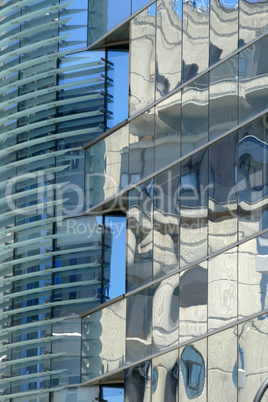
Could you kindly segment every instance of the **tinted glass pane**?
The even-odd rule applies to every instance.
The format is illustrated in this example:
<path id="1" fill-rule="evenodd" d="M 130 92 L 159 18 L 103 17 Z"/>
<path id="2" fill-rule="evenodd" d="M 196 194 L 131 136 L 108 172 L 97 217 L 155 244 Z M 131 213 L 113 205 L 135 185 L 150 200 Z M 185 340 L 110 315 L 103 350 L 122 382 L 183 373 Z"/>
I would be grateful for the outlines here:
<path id="1" fill-rule="evenodd" d="M 178 0 L 174 1 L 170 0 L 163 0 L 158 2 L 157 7 L 156 59 L 156 98 L 159 99 L 160 97 L 165 95 L 177 87 L 181 81 L 181 40 L 182 18 L 182 1 Z"/>
<path id="2" fill-rule="evenodd" d="M 154 208 L 154 265 L 153 270 L 154 278 L 160 277 L 179 267 L 179 203 L 178 194 L 180 183 L 180 166 L 176 165 L 159 175 L 155 177 L 155 187 L 156 185 Z"/>
<path id="3" fill-rule="evenodd" d="M 154 166 L 154 115 L 153 111 L 149 110 L 138 117 L 134 119 L 130 122 L 129 149 L 129 183 L 132 184 L 144 178 L 153 172 Z"/>
<path id="4" fill-rule="evenodd" d="M 239 98 L 240 96 L 239 105 L 239 120 L 241 122 L 259 113 L 267 107 L 267 85 L 268 87 L 267 79 L 268 69 L 267 54 L 266 50 L 268 46 L 268 35 L 243 51 L 239 55 Z"/>
<path id="5" fill-rule="evenodd" d="M 180 275 L 179 296 L 179 340 L 182 342 L 207 332 L 207 310 L 208 288 L 208 282 L 207 261 L 201 264 L 182 272 Z"/>
<path id="6" fill-rule="evenodd" d="M 131 13 L 131 0 L 115 0 L 103 1 L 89 0 L 88 8 L 89 10 L 88 40 L 89 45 L 97 40 L 126 19 Z M 120 9 L 120 12 L 117 11 Z"/>
<path id="7" fill-rule="evenodd" d="M 240 0 L 240 7 L 239 20 L 240 24 L 239 29 L 240 41 L 240 46 L 244 45 L 263 33 L 267 30 L 268 18 L 267 20 L 268 4 L 266 1 L 252 0 Z"/>
<path id="8" fill-rule="evenodd" d="M 232 328 L 212 336 L 208 338 L 208 402 L 216 402 L 214 401 L 222 402 L 230 401 L 237 402 L 237 390 L 234 378 L 234 373 L 236 376 L 235 368 L 237 365 L 237 338 L 236 329 Z"/>
<path id="9" fill-rule="evenodd" d="M 180 262 L 181 266 L 193 262 L 207 254 L 207 236 L 208 214 L 208 151 L 202 151 L 183 161 L 181 164 L 181 180 L 180 195 L 181 211 L 180 234 Z"/>
<path id="10" fill-rule="evenodd" d="M 268 238 L 266 234 L 249 241 L 239 246 L 238 264 L 238 310 L 239 318 L 243 318 L 250 315 L 261 311 L 267 308 L 268 286 L 267 288 L 268 270 L 267 266 L 268 262 Z"/>
<path id="11" fill-rule="evenodd" d="M 154 189 L 153 186 L 153 181 L 144 183 L 129 193 L 129 208 L 127 214 L 127 292 L 153 280 L 152 279 L 152 274 L 153 230 L 153 200 L 152 198 Z"/>
<path id="12" fill-rule="evenodd" d="M 238 350 L 238 402 L 251 402 L 254 398 L 261 385 L 268 377 L 268 369 L 266 356 L 268 355 L 268 344 L 267 340 L 268 332 L 268 326 L 267 313 L 266 315 L 258 317 L 246 323 L 239 325 L 238 328 L 239 341 Z M 265 394 L 261 400 L 264 401 L 267 399 L 267 389 Z"/>
<path id="13" fill-rule="evenodd" d="M 238 136 L 236 132 L 211 145 L 209 152 L 209 253 L 213 252 L 225 247 L 237 241 L 237 190 L 236 183 L 237 161 L 237 144 Z"/>
<path id="14" fill-rule="evenodd" d="M 155 4 L 145 10 L 130 21 L 130 33 L 131 37 L 130 44 L 130 113 L 131 116 L 145 108 L 154 101 L 155 83 Z"/>
<path id="15" fill-rule="evenodd" d="M 263 116 L 240 130 L 239 153 L 239 177 L 238 181 L 239 197 L 239 234 L 240 238 L 244 238 L 258 232 L 260 230 L 268 228 L 268 210 L 266 201 L 268 193 L 268 167 L 267 163 L 268 157 L 268 132 L 267 115 Z"/>
<path id="16" fill-rule="evenodd" d="M 200 146 L 208 141 L 208 74 L 207 74 L 193 82 L 184 88 L 182 92 L 182 155 L 184 155 Z"/>
<path id="17" fill-rule="evenodd" d="M 85 177 L 86 199 L 86 209 L 90 208 L 116 195 L 122 188 L 127 186 L 128 182 L 128 152 L 129 130 L 128 124 L 102 140 L 98 142 L 86 150 L 86 173 Z"/>
<path id="18" fill-rule="evenodd" d="M 194 76 L 207 68 L 209 64 L 209 0 L 199 1 L 201 0 L 195 1 L 183 1 L 183 80 L 184 82 L 194 77 Z"/>
<path id="19" fill-rule="evenodd" d="M 126 362 L 134 362 L 151 354 L 152 332 L 152 311 L 153 291 L 150 287 L 146 289 L 128 297 L 127 300 L 127 312 L 126 335 Z"/>
<path id="20" fill-rule="evenodd" d="M 179 92 L 157 105 L 155 109 L 155 171 L 175 161 L 180 157 L 181 137 L 181 92 Z"/>
<path id="21" fill-rule="evenodd" d="M 210 260 L 208 264 L 208 328 L 209 330 L 221 327 L 237 319 L 237 248 L 234 248 Z"/>
<path id="22" fill-rule="evenodd" d="M 218 61 L 222 59 L 237 49 L 238 45 L 238 0 L 227 1 L 221 0 L 211 0 L 210 25 L 211 26 L 210 33 L 210 65 L 212 65 Z"/>
<path id="23" fill-rule="evenodd" d="M 103 374 L 106 374 L 121 367 L 125 362 L 125 342 L 126 320 L 126 300 L 122 300 L 95 312 L 84 318 L 82 322 L 82 380 L 85 381 Z"/>
<path id="24" fill-rule="evenodd" d="M 152 402 L 166 401 L 173 402 L 178 401 L 178 391 L 179 369 L 178 350 L 174 350 L 152 360 Z"/>
<path id="25" fill-rule="evenodd" d="M 180 383 L 179 392 L 179 401 L 185 402 L 195 400 L 199 402 L 203 402 L 207 401 L 207 383 L 207 340 L 205 339 L 187 346 L 180 349 L 180 364 L 179 385 Z"/>
<path id="26" fill-rule="evenodd" d="M 153 303 L 152 338 L 153 344 L 152 353 L 176 345 L 178 341 L 179 307 L 179 273 L 169 278 L 165 279 L 158 285 L 154 286 Z"/>
<path id="27" fill-rule="evenodd" d="M 210 71 L 209 98 L 209 139 L 211 140 L 238 124 L 238 56 L 235 56 L 219 66 Z"/>
<path id="28" fill-rule="evenodd" d="M 125 389 L 126 401 L 137 402 L 146 402 L 151 400 L 151 361 L 147 361 L 125 371 L 125 383 L 126 385 Z"/>

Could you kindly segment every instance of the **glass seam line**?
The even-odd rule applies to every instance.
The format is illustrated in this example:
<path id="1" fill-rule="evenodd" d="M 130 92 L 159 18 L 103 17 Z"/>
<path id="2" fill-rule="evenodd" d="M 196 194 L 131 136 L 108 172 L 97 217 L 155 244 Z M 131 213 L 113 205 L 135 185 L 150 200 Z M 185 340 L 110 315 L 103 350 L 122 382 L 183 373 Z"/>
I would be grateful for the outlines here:
<path id="1" fill-rule="evenodd" d="M 145 358 L 138 360 L 134 363 L 128 363 L 120 368 L 110 372 L 111 373 L 101 375 L 93 379 L 83 383 L 77 385 L 81 386 L 85 386 L 90 385 L 96 383 L 101 380 L 108 378 L 112 375 L 119 373 L 123 370 L 126 370 L 136 366 L 147 361 L 163 355 L 169 352 L 173 351 L 191 344 L 194 342 L 202 340 L 231 328 L 235 328 L 236 326 L 248 321 L 259 317 L 263 315 L 268 314 L 268 308 L 262 311 L 248 316 L 221 327 L 222 328 L 215 329 L 193 338 L 193 339 L 183 342 L 182 342 L 175 346 L 168 348 L 163 351 L 159 352 L 149 355 Z M 66 388 L 71 388 L 75 385 L 70 385 Z"/>
<path id="2" fill-rule="evenodd" d="M 165 100 L 174 95 L 178 92 L 183 89 L 187 86 L 192 83 L 197 79 L 201 77 L 219 66 L 233 57 L 246 49 L 265 37 L 268 33 L 267 31 L 256 38 L 230 54 L 218 62 L 209 67 L 202 72 L 198 74 L 191 79 L 182 84 L 178 87 L 173 90 L 168 94 L 162 97 L 134 115 L 124 120 L 116 125 L 93 140 L 83 145 L 83 148 L 86 149 L 90 147 L 96 143 L 120 128 L 125 125 L 129 123 L 134 119 L 160 103 Z"/>
<path id="3" fill-rule="evenodd" d="M 239 124 L 222 134 L 220 136 L 209 141 L 192 151 L 179 158 L 175 161 L 156 171 L 137 182 L 128 186 L 117 194 L 103 201 L 91 208 L 84 212 L 84 215 L 89 215 L 96 212 L 104 213 L 106 212 L 100 209 L 100 208 L 113 201 L 121 197 L 126 193 L 136 188 L 147 181 L 153 178 L 187 159 L 197 153 L 202 151 L 231 134 L 238 130 L 239 130 L 249 124 L 268 113 L 268 107 L 261 112 Z M 86 150 L 83 146 L 82 148 Z"/>

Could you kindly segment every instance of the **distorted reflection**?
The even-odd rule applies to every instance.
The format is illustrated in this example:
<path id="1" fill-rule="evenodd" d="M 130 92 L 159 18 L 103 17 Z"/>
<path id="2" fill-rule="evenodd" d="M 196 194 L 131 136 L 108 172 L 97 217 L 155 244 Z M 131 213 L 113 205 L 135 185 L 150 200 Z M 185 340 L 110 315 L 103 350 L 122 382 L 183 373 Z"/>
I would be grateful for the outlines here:
<path id="1" fill-rule="evenodd" d="M 181 92 L 179 92 L 157 105 L 155 109 L 155 165 L 154 170 L 156 171 L 175 161 L 180 157 L 181 137 Z"/>
<path id="2" fill-rule="evenodd" d="M 240 130 L 239 153 L 239 179 L 238 183 L 239 197 L 239 234 L 240 238 L 244 238 L 258 232 L 260 230 L 268 228 L 268 221 L 267 217 L 268 211 L 267 203 L 268 189 L 268 166 L 267 162 L 268 158 L 268 128 L 267 115 L 265 115 Z"/>
<path id="3" fill-rule="evenodd" d="M 183 80 L 184 82 L 194 77 L 198 73 L 204 70 L 208 67 L 209 63 L 209 4 L 209 0 L 184 0 L 183 3 Z"/>
<path id="4" fill-rule="evenodd" d="M 169 278 L 163 280 L 160 284 L 155 287 L 153 297 L 153 302 L 152 309 L 153 307 L 152 334 L 153 348 L 152 353 L 175 345 L 178 343 L 179 309 L 179 282 L 180 278 L 179 273 Z"/>
<path id="5" fill-rule="evenodd" d="M 86 151 L 86 161 L 85 165 L 86 169 L 85 185 L 86 191 L 86 207 L 90 208 L 117 194 L 122 188 L 127 186 L 128 182 L 128 152 L 129 130 L 129 125 L 126 125 L 97 143 L 90 147 Z"/>
<path id="6" fill-rule="evenodd" d="M 130 122 L 129 133 L 129 184 L 133 184 L 138 181 L 153 173 L 154 165 L 154 109 L 147 111 Z"/>
<path id="7" fill-rule="evenodd" d="M 166 401 L 173 402 L 178 401 L 178 389 L 179 371 L 178 354 L 178 350 L 174 350 L 152 360 L 152 402 Z"/>
<path id="8" fill-rule="evenodd" d="M 227 56 L 238 48 L 238 0 L 210 0 L 211 11 L 210 14 L 210 66 Z"/>
<path id="9" fill-rule="evenodd" d="M 185 402 L 194 399 L 199 402 L 206 402 L 206 372 L 205 363 L 207 359 L 207 342 L 204 338 L 204 340 L 197 342 L 182 349 L 180 353 L 180 377 L 179 381 L 181 385 L 179 388 L 179 401 Z"/>
<path id="10" fill-rule="evenodd" d="M 140 364 L 127 370 L 125 376 L 125 402 L 146 402 L 151 400 L 151 364 L 150 360 Z"/>
<path id="11" fill-rule="evenodd" d="M 156 189 L 154 207 L 154 259 L 153 272 L 154 278 L 157 278 L 168 273 L 172 270 L 179 267 L 179 208 L 178 191 L 180 180 L 180 165 L 175 165 L 175 166 L 156 176 L 155 181 Z"/>
<path id="12" fill-rule="evenodd" d="M 221 134 L 232 128 L 238 124 L 238 57 L 237 55 L 210 71 L 209 75 L 210 79 L 209 88 L 209 139 L 211 140 L 217 137 Z"/>
<path id="13" fill-rule="evenodd" d="M 268 45 L 268 35 L 267 35 L 243 51 L 239 55 L 239 121 L 241 122 L 263 111 L 267 106 L 268 69 L 267 49 Z"/>
<path id="14" fill-rule="evenodd" d="M 268 22 L 268 4 L 266 1 L 256 0 L 241 0 L 239 4 L 239 10 L 240 8 L 239 17 L 239 41 L 240 47 L 248 43 L 255 38 L 263 33 L 267 30 Z"/>
<path id="15" fill-rule="evenodd" d="M 208 197 L 208 152 L 204 150 L 188 158 L 182 162 L 181 171 L 181 182 L 180 195 L 181 211 L 180 234 L 180 262 L 181 266 L 191 262 L 193 262 L 207 254 L 207 241 Z"/>
<path id="16" fill-rule="evenodd" d="M 237 192 L 236 183 L 237 161 L 237 146 L 238 136 L 236 132 L 211 145 L 209 152 L 209 225 L 209 253 L 213 252 L 225 247 L 237 241 Z"/>
<path id="17" fill-rule="evenodd" d="M 156 98 L 159 99 L 160 97 L 165 95 L 180 85 L 181 81 L 181 40 L 182 18 L 182 0 L 160 0 L 157 5 L 157 20 L 156 43 Z"/>
<path id="18" fill-rule="evenodd" d="M 151 288 L 147 288 L 127 298 L 127 313 L 126 336 L 126 362 L 134 362 L 151 354 L 152 330 L 152 313 L 153 291 Z"/>
<path id="19" fill-rule="evenodd" d="M 82 354 L 83 358 L 82 363 L 82 380 L 85 381 L 103 374 L 106 374 L 121 367 L 121 366 L 125 364 L 125 342 L 126 320 L 126 300 L 122 300 L 95 312 L 86 317 L 82 321 Z"/>
<path id="20" fill-rule="evenodd" d="M 211 259 L 208 264 L 208 330 L 215 329 L 231 322 L 237 319 L 237 248 L 234 248 Z"/>
<path id="21" fill-rule="evenodd" d="M 208 141 L 208 74 L 206 74 L 185 87 L 182 92 L 182 156 L 194 150 L 199 146 L 200 146 Z"/>
<path id="22" fill-rule="evenodd" d="M 255 319 L 238 326 L 239 346 L 240 354 L 239 352 L 238 369 L 238 398 L 239 402 L 252 402 L 259 388 L 263 382 L 268 376 L 267 355 L 268 357 L 268 344 L 267 340 L 268 332 L 268 323 L 267 314 L 256 318 Z M 267 390 L 262 400 L 265 401 L 267 396 Z"/>
<path id="23" fill-rule="evenodd" d="M 237 358 L 237 341 L 236 326 L 235 329 L 231 328 L 221 332 L 208 338 L 208 402 L 216 402 L 237 401 L 237 390 L 233 378 L 233 369 L 236 364 Z"/>
<path id="24" fill-rule="evenodd" d="M 238 265 L 238 276 L 239 280 L 238 285 L 238 312 L 239 318 L 243 318 L 252 314 L 262 311 L 268 307 L 268 270 L 267 266 L 268 260 L 268 245 L 267 234 L 264 234 L 239 246 Z"/>
<path id="25" fill-rule="evenodd" d="M 131 116 L 145 108 L 154 101 L 155 83 L 155 4 L 154 4 L 132 19 L 130 25 L 130 35 L 131 39 L 130 44 L 130 113 Z"/>
<path id="26" fill-rule="evenodd" d="M 208 281 L 207 262 L 203 263 L 185 271 L 180 274 L 179 297 L 179 336 L 180 342 L 187 340 L 199 335 L 204 334 L 207 330 L 207 312 L 208 290 Z"/>
<path id="27" fill-rule="evenodd" d="M 127 292 L 151 281 L 152 277 L 153 228 L 153 195 L 154 189 L 153 180 L 143 183 L 143 184 L 129 192 L 129 208 L 127 214 Z"/>

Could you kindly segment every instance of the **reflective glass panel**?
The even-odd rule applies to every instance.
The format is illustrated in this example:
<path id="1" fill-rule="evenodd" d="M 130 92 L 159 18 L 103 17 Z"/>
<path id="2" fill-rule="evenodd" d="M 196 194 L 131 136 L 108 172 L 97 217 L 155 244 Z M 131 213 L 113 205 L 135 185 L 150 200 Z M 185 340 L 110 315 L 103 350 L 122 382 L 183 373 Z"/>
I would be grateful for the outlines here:
<path id="1" fill-rule="evenodd" d="M 182 91 L 182 147 L 181 151 L 182 155 L 187 154 L 208 141 L 208 74 L 206 74 L 185 87 Z"/>
<path id="2" fill-rule="evenodd" d="M 268 20 L 267 16 L 268 14 L 268 5 L 267 1 L 253 0 L 241 0 L 239 8 L 240 9 L 239 16 L 239 34 L 240 36 L 239 41 L 240 47 L 244 45 L 263 33 L 267 30 Z"/>
<path id="3" fill-rule="evenodd" d="M 239 247 L 238 262 L 238 312 L 239 318 L 243 318 L 252 314 L 260 312 L 268 307 L 268 253 L 268 238 L 267 233 L 238 246 Z"/>
<path id="4" fill-rule="evenodd" d="M 207 254 L 208 200 L 208 151 L 204 150 L 199 152 L 188 158 L 181 163 L 181 175 L 180 198 L 181 211 L 180 232 L 180 265 L 182 266 L 195 261 Z"/>
<path id="5" fill-rule="evenodd" d="M 209 253 L 214 252 L 231 244 L 237 241 L 237 188 L 236 184 L 237 164 L 237 146 L 238 136 L 235 132 L 210 146 L 209 153 Z"/>
<path id="6" fill-rule="evenodd" d="M 179 296 L 179 340 L 182 342 L 207 332 L 207 311 L 208 289 L 208 280 L 207 261 L 201 264 L 180 273 Z"/>
<path id="7" fill-rule="evenodd" d="M 129 126 L 126 125 L 90 147 L 86 151 L 86 173 L 85 177 L 86 199 L 86 209 L 90 208 L 116 195 L 123 188 L 127 186 L 128 182 L 128 156 Z"/>
<path id="8" fill-rule="evenodd" d="M 152 288 L 148 288 L 127 297 L 127 310 L 126 333 L 126 363 L 134 362 L 151 354 L 152 334 L 152 312 L 153 292 Z"/>
<path id="9" fill-rule="evenodd" d="M 178 191 L 180 183 L 180 165 L 175 165 L 175 166 L 156 176 L 155 181 L 154 212 L 154 251 L 153 255 L 154 261 L 153 272 L 154 278 L 160 277 L 179 267 L 179 206 Z"/>
<path id="10" fill-rule="evenodd" d="M 180 353 L 179 392 L 179 402 L 187 402 L 193 400 L 200 402 L 206 402 L 207 400 L 207 339 L 202 340 L 187 346 L 180 349 Z"/>
<path id="11" fill-rule="evenodd" d="M 178 391 L 179 369 L 178 350 L 174 350 L 152 360 L 152 402 L 166 401 L 173 402 L 178 402 Z"/>
<path id="12" fill-rule="evenodd" d="M 208 337 L 208 402 L 224 402 L 228 401 L 237 402 L 237 391 L 234 379 L 236 374 L 237 358 L 237 340 L 236 327 L 221 332 L 215 335 Z"/>
<path id="13" fill-rule="evenodd" d="M 164 280 L 159 284 L 154 287 L 153 300 L 152 340 L 153 344 L 152 353 L 156 352 L 175 345 L 178 343 L 179 308 L 179 283 L 180 275 L 176 274 Z"/>
<path id="14" fill-rule="evenodd" d="M 268 166 L 267 162 L 268 158 L 268 114 L 254 121 L 240 130 L 239 151 L 239 176 L 238 180 L 239 200 L 239 235 L 240 239 L 244 238 L 258 232 L 260 230 L 268 228 L 268 209 L 267 205 L 268 187 Z"/>
<path id="15" fill-rule="evenodd" d="M 268 325 L 267 314 L 265 314 L 238 326 L 239 345 L 238 346 L 238 377 L 237 381 L 238 393 L 238 402 L 249 402 L 253 401 L 255 396 L 261 385 L 268 378 L 268 368 L 267 364 L 268 348 L 267 335 L 268 337 Z M 262 399 L 263 402 L 267 400 L 267 389 Z"/>
<path id="16" fill-rule="evenodd" d="M 131 37 L 130 42 L 130 115 L 131 116 L 142 110 L 154 101 L 155 85 L 155 4 L 154 4 L 132 19 L 130 25 L 130 33 Z"/>
<path id="17" fill-rule="evenodd" d="M 147 111 L 130 122 L 129 147 L 129 183 L 132 184 L 140 180 L 153 173 L 154 165 L 154 112 L 153 114 L 154 109 Z"/>
<path id="18" fill-rule="evenodd" d="M 153 179 L 149 182 L 146 182 L 129 192 L 129 208 L 127 212 L 127 292 L 128 292 L 151 281 L 152 280 L 153 250 L 153 190 L 154 192 Z"/>
<path id="19" fill-rule="evenodd" d="M 150 2 L 152 0 L 132 0 L 132 13 L 135 13 L 136 12 Z"/>
<path id="20" fill-rule="evenodd" d="M 181 84 L 181 41 L 182 19 L 182 0 L 178 0 L 174 1 L 170 0 L 162 0 L 157 2 L 157 20 L 156 43 L 156 100 L 167 94 Z"/>
<path id="21" fill-rule="evenodd" d="M 231 129 L 238 124 L 238 57 L 237 55 L 210 71 L 209 75 L 210 79 L 209 90 L 209 139 L 211 140 L 230 129 Z"/>
<path id="22" fill-rule="evenodd" d="M 211 0 L 210 21 L 210 66 L 227 56 L 238 48 L 238 0 Z"/>
<path id="23" fill-rule="evenodd" d="M 267 52 L 266 50 L 268 46 L 268 35 L 267 35 L 243 51 L 239 55 L 239 121 L 242 122 L 267 108 L 267 89 L 268 85 L 267 78 L 268 71 Z"/>
<path id="24" fill-rule="evenodd" d="M 183 3 L 183 80 L 184 82 L 194 77 L 194 76 L 207 68 L 209 64 L 209 0 L 192 0 L 188 1 L 184 0 Z"/>
<path id="25" fill-rule="evenodd" d="M 107 1 L 93 0 L 89 0 L 88 8 L 89 12 L 88 19 L 89 17 L 88 32 L 88 44 L 90 45 L 126 19 L 131 13 L 131 0 L 111 0 Z M 117 11 L 120 9 L 120 12 Z"/>
<path id="26" fill-rule="evenodd" d="M 181 137 L 181 92 L 179 92 L 157 105 L 155 109 L 155 171 L 164 167 L 176 160 L 180 157 Z"/>
<path id="27" fill-rule="evenodd" d="M 221 327 L 237 319 L 237 248 L 234 248 L 209 260 L 208 265 L 208 329 L 211 330 Z"/>
<path id="28" fill-rule="evenodd" d="M 86 381 L 97 376 L 108 373 L 119 368 L 125 364 L 125 344 L 126 322 L 126 300 L 122 300 L 108 306 L 89 315 L 82 320 L 82 380 Z"/>
<path id="29" fill-rule="evenodd" d="M 146 402 L 151 401 L 151 394 L 152 390 L 151 379 L 151 361 L 147 361 L 139 365 L 132 367 L 125 372 L 125 402 Z"/>

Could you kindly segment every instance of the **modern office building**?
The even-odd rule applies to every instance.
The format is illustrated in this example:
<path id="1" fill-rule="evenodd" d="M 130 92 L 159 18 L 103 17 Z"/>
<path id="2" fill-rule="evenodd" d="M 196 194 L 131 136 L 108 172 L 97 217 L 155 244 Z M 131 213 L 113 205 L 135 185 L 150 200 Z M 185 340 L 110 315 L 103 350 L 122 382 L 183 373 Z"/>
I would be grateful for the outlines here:
<path id="1" fill-rule="evenodd" d="M 89 402 L 93 401 L 124 402 L 252 402 L 263 381 L 268 377 L 268 8 L 267 1 L 243 0 L 73 0 L 0 0 L 0 303 L 0 401 L 22 402 Z"/>

